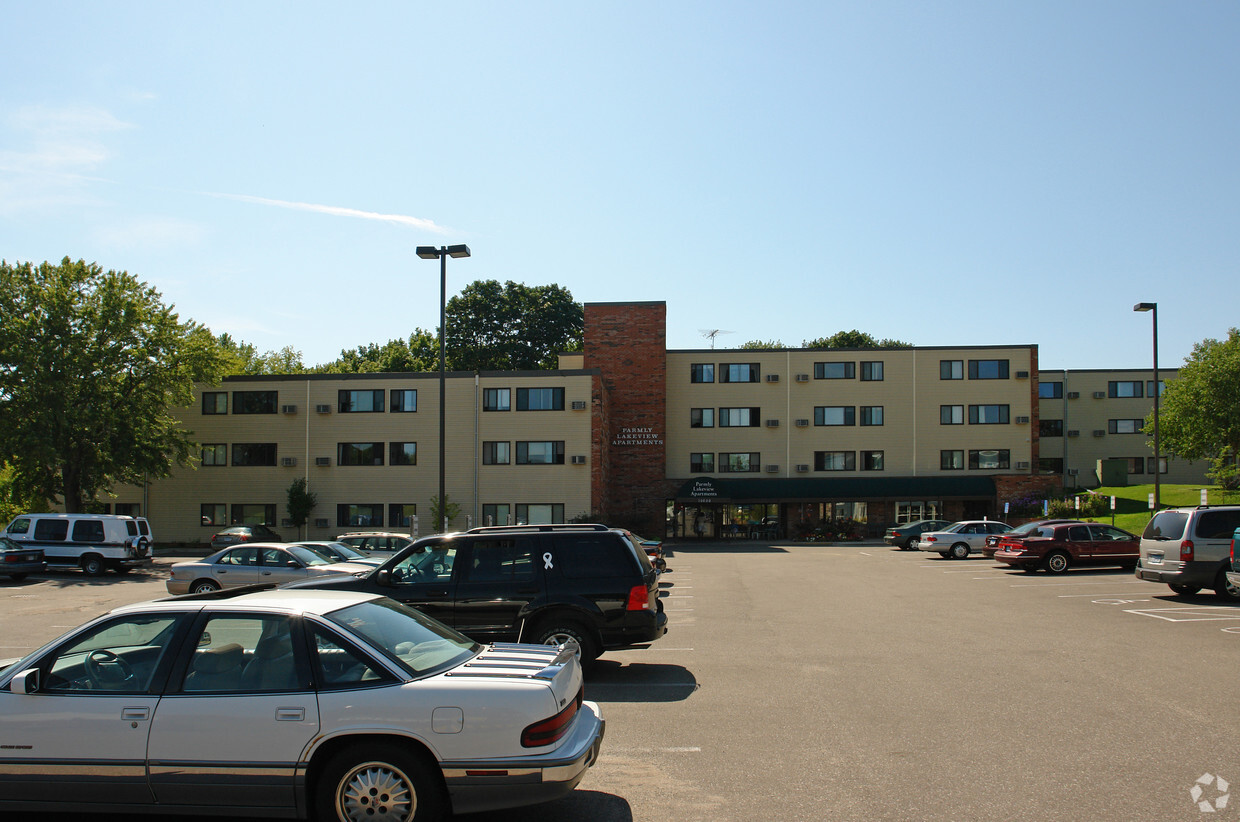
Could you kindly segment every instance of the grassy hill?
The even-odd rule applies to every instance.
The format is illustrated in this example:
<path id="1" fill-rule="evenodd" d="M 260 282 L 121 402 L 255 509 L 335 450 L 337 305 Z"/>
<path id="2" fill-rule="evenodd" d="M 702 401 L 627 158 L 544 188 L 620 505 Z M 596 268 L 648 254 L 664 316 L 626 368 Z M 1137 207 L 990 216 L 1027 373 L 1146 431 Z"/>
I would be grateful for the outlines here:
<path id="1" fill-rule="evenodd" d="M 1140 534 L 1151 517 L 1148 500 L 1155 487 L 1149 484 L 1092 489 L 1094 493 L 1107 498 L 1116 496 L 1115 526 Z M 1161 484 L 1159 494 L 1162 507 L 1196 506 L 1201 503 L 1201 485 L 1177 485 Z M 1208 504 L 1240 504 L 1240 493 L 1233 492 L 1229 494 L 1215 486 L 1208 486 Z M 1109 522 L 1109 515 L 1095 518 L 1100 521 Z"/>

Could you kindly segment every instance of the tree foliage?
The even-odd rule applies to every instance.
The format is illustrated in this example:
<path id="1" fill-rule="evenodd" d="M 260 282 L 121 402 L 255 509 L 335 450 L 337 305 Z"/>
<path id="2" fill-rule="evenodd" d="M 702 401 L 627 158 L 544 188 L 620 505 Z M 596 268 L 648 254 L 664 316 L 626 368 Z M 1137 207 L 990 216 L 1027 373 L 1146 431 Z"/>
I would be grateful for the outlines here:
<path id="1" fill-rule="evenodd" d="M 584 310 L 567 289 L 554 284 L 546 286 L 528 286 L 509 281 L 502 285 L 496 280 L 475 281 L 448 301 L 446 309 L 446 344 L 448 368 L 459 371 L 552 369 L 558 366 L 558 353 L 581 349 L 584 330 Z"/>
<path id="2" fill-rule="evenodd" d="M 803 348 L 835 349 L 840 348 L 857 348 L 861 349 L 880 348 L 904 348 L 913 347 L 909 343 L 891 339 L 878 340 L 868 333 L 855 330 L 841 331 L 831 336 L 803 342 Z"/>
<path id="3" fill-rule="evenodd" d="M 317 505 L 317 494 L 308 490 L 308 480 L 304 477 L 294 479 L 287 490 L 286 510 L 293 526 L 299 529 L 308 521 L 310 514 Z"/>
<path id="4" fill-rule="evenodd" d="M 1225 487 L 1234 488 L 1238 477 L 1228 464 L 1240 450 L 1240 330 L 1231 327 L 1226 340 L 1206 339 L 1194 345 L 1193 352 L 1180 368 L 1178 378 L 1167 383 L 1160 405 L 1159 426 L 1160 450 L 1188 460 L 1205 459 L 1213 463 L 1211 475 Z M 1153 434 L 1152 410 L 1145 427 L 1146 434 Z"/>
<path id="5" fill-rule="evenodd" d="M 255 346 L 246 342 L 234 340 L 229 334 L 223 333 L 216 340 L 227 360 L 226 373 L 232 375 L 276 375 L 305 373 L 307 369 L 302 362 L 302 353 L 291 346 L 287 346 L 277 351 L 269 351 L 264 354 L 259 354 Z"/>
<path id="6" fill-rule="evenodd" d="M 756 340 L 752 340 L 744 343 L 738 348 L 742 350 L 776 350 L 784 348 L 782 342 L 775 340 L 768 341 Z"/>
<path id="7" fill-rule="evenodd" d="M 352 350 L 342 350 L 340 358 L 313 370 L 323 373 L 362 373 L 421 372 L 437 370 L 439 353 L 437 335 L 418 327 L 407 340 L 393 339 L 382 345 L 371 343 Z"/>
<path id="8" fill-rule="evenodd" d="M 6 460 L 14 471 L 13 490 L 26 501 L 63 502 L 66 511 L 76 512 L 116 484 L 135 484 L 169 475 L 174 465 L 189 464 L 191 437 L 167 411 L 193 402 L 195 382 L 217 383 L 229 363 L 211 332 L 192 321 L 181 322 L 171 306 L 164 306 L 157 291 L 132 276 L 66 257 L 58 264 L 0 263 L 0 460 Z"/>

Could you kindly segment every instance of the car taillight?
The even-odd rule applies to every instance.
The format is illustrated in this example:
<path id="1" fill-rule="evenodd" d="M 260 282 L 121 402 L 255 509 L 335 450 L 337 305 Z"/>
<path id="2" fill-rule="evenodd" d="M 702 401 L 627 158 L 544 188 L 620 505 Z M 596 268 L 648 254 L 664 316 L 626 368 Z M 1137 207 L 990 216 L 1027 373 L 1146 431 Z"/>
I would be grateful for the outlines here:
<path id="1" fill-rule="evenodd" d="M 583 691 L 579 691 L 575 699 L 566 707 L 554 716 L 526 727 L 521 733 L 521 746 L 526 747 L 539 747 L 553 744 L 565 735 L 568 731 L 572 721 L 582 701 Z"/>
<path id="2" fill-rule="evenodd" d="M 630 611 L 643 610 L 647 609 L 649 605 L 649 592 L 645 584 L 631 587 L 628 599 L 626 610 Z"/>
<path id="3" fill-rule="evenodd" d="M 937 541 L 936 537 L 930 536 L 923 536 L 922 540 L 929 543 L 933 543 Z"/>
<path id="4" fill-rule="evenodd" d="M 1190 540 L 1183 540 L 1180 545 L 1180 560 L 1186 562 L 1191 562 L 1194 558 L 1194 543 Z"/>
<path id="5" fill-rule="evenodd" d="M 242 542 L 249 541 L 252 535 L 246 534 L 239 534 L 239 541 Z"/>

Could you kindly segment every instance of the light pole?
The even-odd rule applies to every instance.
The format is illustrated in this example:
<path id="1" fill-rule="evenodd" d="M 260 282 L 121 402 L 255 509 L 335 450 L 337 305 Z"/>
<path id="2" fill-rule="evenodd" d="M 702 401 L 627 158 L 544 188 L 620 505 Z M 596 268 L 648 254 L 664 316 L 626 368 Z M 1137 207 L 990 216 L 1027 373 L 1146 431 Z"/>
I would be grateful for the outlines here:
<path id="1" fill-rule="evenodd" d="M 1133 310 L 1137 312 L 1152 312 L 1153 340 L 1153 359 L 1154 427 L 1155 474 L 1154 485 L 1154 512 L 1158 511 L 1160 504 L 1160 480 L 1161 464 L 1159 436 L 1159 397 L 1160 393 L 1158 366 L 1158 334 L 1157 303 L 1149 302 L 1135 304 Z"/>
<path id="2" fill-rule="evenodd" d="M 439 462 L 438 475 L 439 487 L 437 533 L 445 532 L 446 482 L 445 464 L 446 460 L 446 382 L 445 353 L 446 329 L 446 261 L 447 257 L 460 258 L 471 256 L 468 246 L 463 244 L 437 247 L 430 246 L 418 246 L 415 252 L 420 259 L 440 259 L 440 288 L 439 363 Z"/>

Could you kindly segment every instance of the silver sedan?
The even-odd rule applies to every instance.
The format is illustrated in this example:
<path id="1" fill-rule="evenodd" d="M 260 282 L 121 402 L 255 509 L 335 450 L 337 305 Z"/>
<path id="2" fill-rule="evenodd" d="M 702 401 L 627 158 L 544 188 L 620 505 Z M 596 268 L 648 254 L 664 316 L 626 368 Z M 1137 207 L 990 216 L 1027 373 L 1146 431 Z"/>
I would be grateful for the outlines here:
<path id="1" fill-rule="evenodd" d="M 336 561 L 321 553 L 302 546 L 270 543 L 247 543 L 219 551 L 200 560 L 178 563 L 172 566 L 170 578 L 166 582 L 167 589 L 171 594 L 199 593 L 262 583 L 286 583 L 326 574 L 344 574 L 374 571 L 374 566 Z"/>
<path id="2" fill-rule="evenodd" d="M 1004 523 L 991 520 L 973 520 L 957 522 L 940 531 L 923 533 L 918 539 L 917 548 L 922 551 L 938 552 L 943 558 L 964 559 L 972 553 L 980 553 L 985 546 L 986 536 L 994 534 L 1001 534 L 1011 531 L 1012 527 Z"/>

